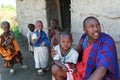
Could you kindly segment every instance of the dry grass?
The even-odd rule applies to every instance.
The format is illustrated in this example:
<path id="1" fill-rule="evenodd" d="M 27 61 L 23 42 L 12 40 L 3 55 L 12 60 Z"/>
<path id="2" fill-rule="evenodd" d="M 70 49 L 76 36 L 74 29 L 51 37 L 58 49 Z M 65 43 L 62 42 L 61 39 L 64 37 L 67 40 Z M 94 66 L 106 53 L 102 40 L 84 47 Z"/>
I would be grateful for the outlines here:
<path id="1" fill-rule="evenodd" d="M 16 17 L 17 19 L 16 11 L 15 7 L 11 6 L 2 6 L 0 9 L 0 23 L 3 21 L 8 21 L 10 24 L 11 28 L 13 31 L 16 37 L 19 38 L 20 36 L 18 28 L 17 20 Z M 0 27 L 0 34 L 3 32 Z"/>

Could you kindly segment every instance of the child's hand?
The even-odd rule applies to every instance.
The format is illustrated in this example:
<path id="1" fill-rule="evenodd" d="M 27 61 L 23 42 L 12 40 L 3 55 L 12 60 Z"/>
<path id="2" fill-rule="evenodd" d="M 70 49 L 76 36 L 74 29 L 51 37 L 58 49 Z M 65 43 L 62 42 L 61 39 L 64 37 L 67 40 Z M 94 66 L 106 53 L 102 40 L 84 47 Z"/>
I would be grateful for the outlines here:
<path id="1" fill-rule="evenodd" d="M 12 40 L 8 40 L 6 41 L 5 42 L 4 40 L 3 45 L 7 46 L 11 41 Z"/>
<path id="2" fill-rule="evenodd" d="M 6 45 L 10 44 L 12 40 L 10 39 L 6 41 Z"/>
<path id="3" fill-rule="evenodd" d="M 45 42 L 42 42 L 40 46 L 45 46 Z"/>
<path id="4" fill-rule="evenodd" d="M 39 39 L 41 35 L 41 31 L 39 31 L 38 37 Z"/>
<path id="5" fill-rule="evenodd" d="M 51 57 L 54 58 L 54 57 L 57 53 L 57 52 L 53 47 L 51 50 Z"/>
<path id="6" fill-rule="evenodd" d="M 2 44 L 2 46 L 7 46 L 7 42 L 5 40 Z"/>
<path id="7" fill-rule="evenodd" d="M 77 72 L 76 65 L 72 63 L 71 64 L 73 72 L 74 73 L 76 73 Z"/>
<path id="8" fill-rule="evenodd" d="M 69 72 L 68 68 L 64 65 L 63 64 L 62 68 L 64 71 Z"/>

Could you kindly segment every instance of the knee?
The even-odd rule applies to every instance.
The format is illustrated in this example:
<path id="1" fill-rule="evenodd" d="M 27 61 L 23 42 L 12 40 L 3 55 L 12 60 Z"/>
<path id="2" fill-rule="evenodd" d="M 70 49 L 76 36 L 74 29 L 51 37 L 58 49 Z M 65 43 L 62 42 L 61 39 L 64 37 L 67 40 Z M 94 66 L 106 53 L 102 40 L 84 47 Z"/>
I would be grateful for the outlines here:
<path id="1" fill-rule="evenodd" d="M 55 65 L 53 65 L 52 68 L 52 74 L 54 75 L 58 73 L 59 69 L 59 67 Z"/>
<path id="2" fill-rule="evenodd" d="M 65 80 L 63 79 L 67 77 L 66 72 L 61 69 L 61 68 L 56 65 L 53 65 L 52 68 L 52 74 L 56 80 Z"/>

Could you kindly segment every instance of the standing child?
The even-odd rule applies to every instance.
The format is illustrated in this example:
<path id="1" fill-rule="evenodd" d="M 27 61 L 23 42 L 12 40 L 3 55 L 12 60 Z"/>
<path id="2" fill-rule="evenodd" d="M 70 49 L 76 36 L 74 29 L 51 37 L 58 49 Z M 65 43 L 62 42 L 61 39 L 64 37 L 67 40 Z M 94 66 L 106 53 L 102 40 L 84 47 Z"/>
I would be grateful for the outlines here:
<path id="1" fill-rule="evenodd" d="M 34 49 L 33 44 L 32 35 L 34 34 L 34 30 L 35 28 L 34 24 L 28 24 L 29 32 L 28 30 L 27 36 L 28 42 L 29 50 L 33 55 Z"/>
<path id="2" fill-rule="evenodd" d="M 58 23 L 56 19 L 52 19 L 50 22 L 50 26 L 48 30 L 48 33 L 49 39 L 51 42 L 51 46 L 57 46 L 55 45 L 59 44 L 59 39 L 60 31 L 58 25 Z"/>
<path id="3" fill-rule="evenodd" d="M 62 80 L 55 77 L 55 75 L 56 75 L 54 71 L 53 70 L 54 69 L 58 68 L 67 72 L 67 80 L 73 80 L 73 77 L 71 73 L 75 73 L 76 71 L 76 67 L 75 66 L 77 62 L 78 56 L 78 55 L 77 51 L 72 48 L 72 34 L 69 32 L 62 32 L 60 36 L 60 45 L 55 46 L 54 48 L 57 52 L 58 53 L 54 56 L 53 60 L 54 58 L 54 63 L 56 63 L 52 66 L 52 73 L 56 80 Z"/>
<path id="4" fill-rule="evenodd" d="M 12 31 L 10 30 L 10 26 L 9 22 L 5 21 L 3 22 L 2 23 L 1 27 L 4 32 L 0 35 L 0 54 L 4 60 L 4 67 L 6 68 L 10 68 L 10 74 L 14 74 L 15 73 L 15 69 L 13 67 L 15 63 L 20 63 L 21 64 L 21 68 L 26 69 L 27 69 L 27 66 L 22 64 L 24 63 L 22 62 L 23 58 L 22 54 L 21 54 L 19 46 Z"/>
<path id="5" fill-rule="evenodd" d="M 49 56 L 48 51 L 48 47 L 50 47 L 50 43 L 46 34 L 43 30 L 43 25 L 42 21 L 38 20 L 38 22 L 37 20 L 35 24 L 36 30 L 34 34 L 33 34 L 32 38 L 34 41 L 34 53 L 35 67 L 36 68 L 39 75 L 43 75 L 44 73 L 44 69 L 47 67 L 48 63 L 48 58 Z"/>

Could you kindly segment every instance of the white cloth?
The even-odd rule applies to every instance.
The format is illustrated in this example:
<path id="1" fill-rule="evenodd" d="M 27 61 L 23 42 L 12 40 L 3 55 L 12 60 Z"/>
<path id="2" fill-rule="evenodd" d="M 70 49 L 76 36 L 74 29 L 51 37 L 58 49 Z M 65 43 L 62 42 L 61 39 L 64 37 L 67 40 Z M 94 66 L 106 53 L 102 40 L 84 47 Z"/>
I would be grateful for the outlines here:
<path id="1" fill-rule="evenodd" d="M 78 53 L 75 49 L 71 48 L 71 49 L 67 55 L 66 56 L 64 60 L 64 58 L 61 54 L 60 47 L 60 45 L 55 46 L 54 48 L 57 52 L 57 54 L 55 55 L 53 59 L 55 60 L 59 60 L 60 62 L 64 62 L 65 59 L 65 63 L 69 63 L 67 62 L 72 63 L 76 64 L 78 59 Z"/>
<path id="2" fill-rule="evenodd" d="M 33 41 L 38 38 L 36 34 L 35 33 L 32 35 L 32 39 Z M 45 42 L 43 41 L 40 46 L 45 46 Z"/>
<path id="3" fill-rule="evenodd" d="M 37 39 L 38 38 L 36 34 L 34 33 L 32 36 L 32 40 Z"/>
<path id="4" fill-rule="evenodd" d="M 34 56 L 35 64 L 35 68 L 43 68 L 47 67 L 49 55 L 48 50 L 49 49 L 45 46 L 41 46 L 39 47 L 34 47 Z"/>
<path id="5" fill-rule="evenodd" d="M 34 49 L 33 45 L 31 45 L 30 46 L 30 42 L 33 44 L 32 35 L 33 37 L 34 32 L 28 31 L 27 36 L 28 43 L 29 51 L 34 51 Z"/>
<path id="6" fill-rule="evenodd" d="M 74 80 L 73 73 L 73 69 L 72 69 L 67 65 L 69 64 L 63 64 L 68 68 L 69 72 L 65 73 L 67 74 L 67 80 Z"/>

